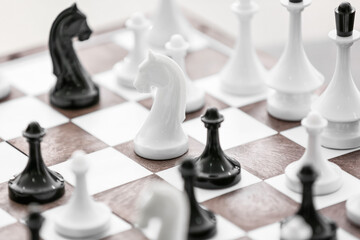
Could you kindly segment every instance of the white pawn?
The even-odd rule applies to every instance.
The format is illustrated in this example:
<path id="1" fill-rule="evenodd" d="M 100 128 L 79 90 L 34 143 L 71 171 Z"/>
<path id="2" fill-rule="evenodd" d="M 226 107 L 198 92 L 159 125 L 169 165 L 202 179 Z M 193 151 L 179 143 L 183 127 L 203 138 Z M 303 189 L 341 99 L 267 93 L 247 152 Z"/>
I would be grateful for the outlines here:
<path id="1" fill-rule="evenodd" d="M 10 90 L 10 85 L 6 80 L 1 78 L 1 74 L 0 77 L 0 99 L 3 99 L 7 97 L 10 93 L 11 89 Z"/>
<path id="2" fill-rule="evenodd" d="M 184 39 L 181 35 L 176 34 L 171 37 L 170 41 L 165 44 L 165 47 L 169 56 L 181 67 L 185 75 L 186 81 L 186 112 L 188 113 L 196 111 L 200 109 L 204 106 L 205 102 L 205 96 L 204 91 L 196 87 L 193 83 L 189 78 L 186 72 L 185 65 L 185 58 L 189 45 Z"/>
<path id="3" fill-rule="evenodd" d="M 150 32 L 149 39 L 149 43 L 152 48 L 159 50 L 163 50 L 166 43 L 170 38 L 173 34 L 179 34 L 183 36 L 190 44 L 190 50 L 199 49 L 205 47 L 208 42 L 198 34 L 183 16 L 176 3 L 176 0 L 158 0 L 158 6 L 155 15 L 153 19 L 153 27 Z"/>
<path id="4" fill-rule="evenodd" d="M 251 20 L 253 16 L 258 10 L 258 5 L 252 0 L 238 0 L 232 4 L 232 11 L 237 15 L 239 22 L 239 33 L 236 48 L 231 58 L 220 74 L 221 87 L 226 92 L 238 95 L 249 95 L 262 92 L 266 89 L 265 85 L 265 81 L 267 77 L 267 72 L 257 56 L 252 43 L 251 32 Z"/>
<path id="5" fill-rule="evenodd" d="M 127 20 L 125 24 L 127 29 L 131 30 L 134 34 L 134 48 L 130 52 L 125 58 L 124 60 L 115 64 L 113 69 L 116 76 L 119 84 L 126 87 L 133 88 L 133 83 L 137 73 L 139 64 L 145 59 L 148 49 L 147 42 L 148 38 L 148 34 L 151 27 L 150 23 L 142 13 L 134 13 L 131 18 Z"/>
<path id="6" fill-rule="evenodd" d="M 349 20 L 344 20 L 341 22 L 348 25 L 346 26 L 342 26 L 346 32 L 338 32 L 334 30 L 329 33 L 329 37 L 337 43 L 337 58 L 335 70 L 333 77 L 328 87 L 313 105 L 312 108 L 320 112 L 329 122 L 328 126 L 325 130 L 322 136 L 322 145 L 329 148 L 338 149 L 346 149 L 355 148 L 360 146 L 360 94 L 353 80 L 350 68 L 350 48 L 353 44 L 355 42 L 360 39 L 360 34 L 357 30 L 352 31 Z M 342 3 L 335 14 L 346 15 L 348 19 L 350 14 L 355 15 L 355 9 L 353 9 L 349 3 Z M 348 8 L 349 13 L 341 13 L 340 9 L 345 9 Z M 344 34 L 349 36 L 339 36 Z"/>
<path id="7" fill-rule="evenodd" d="M 152 219 L 159 219 L 161 223 L 161 226 L 156 240 L 188 240 L 188 234 L 190 211 L 188 201 L 184 193 L 166 184 L 155 184 L 148 190 L 141 195 L 139 205 L 139 215 L 138 224 L 140 228 L 147 228 Z"/>
<path id="8" fill-rule="evenodd" d="M 187 152 L 188 148 L 188 136 L 183 132 L 182 123 L 185 119 L 186 97 L 186 89 L 185 76 L 181 68 L 175 61 L 164 55 L 150 52 L 147 59 L 140 65 L 138 74 L 135 80 L 134 85 L 138 91 L 150 93 L 153 88 L 157 89 L 153 104 L 148 117 L 136 136 L 134 140 L 134 149 L 135 153 L 144 158 L 155 160 L 161 160 L 175 158 L 180 156 Z"/>
<path id="9" fill-rule="evenodd" d="M 354 196 L 347 200 L 346 205 L 346 214 L 348 219 L 353 223 L 358 226 L 360 226 L 360 194 L 358 194 Z"/>
<path id="10" fill-rule="evenodd" d="M 71 198 L 67 204 L 63 206 L 59 214 L 55 220 L 55 228 L 56 232 L 63 236 L 70 238 L 83 238 L 81 239 L 97 238 L 106 232 L 110 228 L 111 210 L 104 204 L 95 202 L 88 193 L 86 181 L 86 174 L 89 168 L 89 164 L 85 157 L 85 153 L 81 151 L 77 151 L 73 153 L 71 163 L 72 170 L 76 177 L 76 184 L 74 192 L 72 194 Z"/>
<path id="11" fill-rule="evenodd" d="M 310 110 L 312 101 L 315 96 L 314 91 L 320 87 L 324 83 L 324 78 L 311 64 L 307 57 L 302 44 L 301 19 L 301 13 L 305 8 L 311 4 L 311 0 L 296 1 L 294 0 L 281 0 L 282 5 L 287 8 L 290 14 L 289 39 L 281 58 L 271 71 L 267 83 L 269 87 L 274 89 L 276 91 L 268 96 L 268 104 L 267 108 L 269 113 L 273 116 L 279 119 L 291 121 L 296 121 L 300 120 L 306 116 Z"/>
<path id="12" fill-rule="evenodd" d="M 286 185 L 292 190 L 299 193 L 302 192 L 302 186 L 297 175 L 300 170 L 306 165 L 312 166 L 319 175 L 314 185 L 314 195 L 324 195 L 332 193 L 336 191 L 341 187 L 343 182 L 342 177 L 342 173 L 340 167 L 324 158 L 322 152 L 320 141 L 320 135 L 324 128 L 326 127 L 327 123 L 326 119 L 322 118 L 319 113 L 313 111 L 308 114 L 308 116 L 302 120 L 303 127 L 305 127 L 308 134 L 308 140 L 307 147 L 303 156 L 298 160 L 288 165 L 285 170 L 286 181 Z"/>
<path id="13" fill-rule="evenodd" d="M 281 240 L 307 240 L 312 238 L 313 233 L 312 229 L 309 224 L 305 222 L 305 220 L 301 217 L 297 215 L 295 215 L 291 220 L 282 226 L 281 231 Z"/>

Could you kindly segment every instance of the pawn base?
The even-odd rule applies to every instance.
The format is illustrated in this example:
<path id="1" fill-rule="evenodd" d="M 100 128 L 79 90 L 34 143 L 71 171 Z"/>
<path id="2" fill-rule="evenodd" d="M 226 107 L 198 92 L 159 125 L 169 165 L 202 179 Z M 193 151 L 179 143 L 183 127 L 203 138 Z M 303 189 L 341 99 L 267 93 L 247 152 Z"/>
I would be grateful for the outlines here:
<path id="1" fill-rule="evenodd" d="M 321 144 L 325 147 L 333 149 L 350 149 L 360 147 L 360 130 L 359 121 L 351 122 L 344 122 L 344 123 L 328 121 L 328 125 L 325 129 L 321 137 Z"/>
<path id="2" fill-rule="evenodd" d="M 169 146 L 161 145 L 154 146 L 146 145 L 140 142 L 135 139 L 134 142 L 134 150 L 136 154 L 143 158 L 149 159 L 152 160 L 166 160 L 176 158 L 181 156 L 187 152 L 188 150 L 188 141 L 186 137 L 186 140 L 185 140 L 178 144 Z"/>
<path id="3" fill-rule="evenodd" d="M 186 109 L 186 113 L 189 113 L 197 111 L 201 109 L 202 109 L 205 104 L 205 92 L 199 89 L 195 88 L 188 91 L 189 93 L 187 96 Z"/>
<path id="4" fill-rule="evenodd" d="M 118 84 L 118 85 L 129 88 L 134 89 L 135 89 L 134 85 L 133 85 L 135 78 L 137 74 L 137 70 L 138 70 L 137 66 L 132 66 L 128 59 L 125 58 L 125 60 L 121 62 L 115 64 L 113 68 Z"/>
<path id="5" fill-rule="evenodd" d="M 288 121 L 299 121 L 305 117 L 306 117 L 310 110 L 312 100 L 315 96 L 311 93 L 293 94 L 284 93 L 276 91 L 269 95 L 267 102 L 267 109 L 269 114 L 278 119 Z"/>
<path id="6" fill-rule="evenodd" d="M 0 100 L 6 98 L 8 95 L 9 97 L 9 95 L 11 91 L 10 86 L 8 82 L 4 80 L 1 80 L 0 83 Z"/>
<path id="7" fill-rule="evenodd" d="M 93 239 L 99 239 L 96 237 L 100 237 L 110 228 L 111 216 L 111 211 L 105 204 L 99 203 L 95 203 L 94 209 L 96 209 L 96 215 L 90 217 L 86 219 L 76 219 L 76 216 L 72 216 L 66 219 L 58 218 L 55 222 L 55 231 L 59 234 L 66 237 L 70 238 Z M 65 205 L 63 208 L 67 206 Z"/>
<path id="8" fill-rule="evenodd" d="M 212 237 L 216 234 L 217 230 L 216 227 L 217 223 L 215 215 L 211 212 L 204 209 L 202 209 L 203 213 L 208 215 L 209 220 L 210 219 L 205 226 L 200 225 L 190 226 L 189 231 L 188 240 L 195 240 L 208 239 Z M 202 222 L 201 222 L 202 224 L 204 223 Z"/>
<path id="9" fill-rule="evenodd" d="M 65 187 L 64 180 L 62 176 L 56 172 L 52 172 L 58 179 L 58 185 L 54 187 L 55 186 L 39 186 L 32 188 L 25 188 L 25 189 L 21 186 L 19 186 L 16 180 L 19 175 L 9 181 L 8 186 L 9 198 L 17 203 L 26 204 L 33 202 L 44 204 L 52 202 L 60 198 L 64 195 L 65 191 Z"/>
<path id="10" fill-rule="evenodd" d="M 50 103 L 56 107 L 67 109 L 76 109 L 88 107 L 97 104 L 99 101 L 99 89 L 97 85 L 95 85 L 94 91 L 81 92 L 77 91 L 68 90 L 62 90 L 57 92 L 56 93 L 54 88 L 51 90 L 50 95 Z"/>
<path id="11" fill-rule="evenodd" d="M 196 177 L 194 182 L 194 186 L 205 189 L 222 189 L 230 187 L 237 184 L 241 179 L 241 168 L 240 164 L 236 161 L 229 159 L 227 160 L 230 161 L 234 167 L 231 171 L 223 172 L 222 174 L 204 173 L 198 173 L 197 177 Z M 199 163 L 199 159 L 198 159 L 195 164 L 195 165 Z"/>
<path id="12" fill-rule="evenodd" d="M 360 195 L 356 195 L 347 200 L 346 205 L 346 215 L 349 220 L 354 224 L 358 226 L 360 226 Z"/>
<path id="13" fill-rule="evenodd" d="M 313 195 L 326 195 L 332 193 L 336 191 L 341 187 L 343 183 L 342 179 L 342 175 L 340 167 L 334 163 L 328 162 L 329 166 L 334 174 L 332 176 L 328 175 L 320 175 L 314 184 L 313 191 Z M 302 193 L 302 185 L 297 175 L 301 167 L 299 167 L 299 160 L 288 165 L 285 170 L 286 186 L 291 190 L 298 193 Z"/>

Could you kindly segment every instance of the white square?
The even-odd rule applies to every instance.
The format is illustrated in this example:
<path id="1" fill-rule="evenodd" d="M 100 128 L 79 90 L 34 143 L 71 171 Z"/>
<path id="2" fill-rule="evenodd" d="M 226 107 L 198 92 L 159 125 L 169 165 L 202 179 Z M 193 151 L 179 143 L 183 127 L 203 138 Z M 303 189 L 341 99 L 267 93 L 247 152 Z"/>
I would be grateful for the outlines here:
<path id="1" fill-rule="evenodd" d="M 306 130 L 303 126 L 300 126 L 281 132 L 282 135 L 302 146 L 305 148 L 307 147 L 308 137 Z M 343 150 L 338 150 L 321 147 L 322 149 L 323 156 L 327 159 L 329 159 L 343 155 L 360 149 L 360 148 Z"/>
<path id="2" fill-rule="evenodd" d="M 267 137 L 272 135 L 277 134 L 277 132 L 263 124 L 241 111 L 235 108 L 228 108 L 219 112 L 224 115 L 224 121 L 219 129 L 220 143 L 224 150 L 247 143 L 256 140 Z M 207 134 L 207 130 L 204 125 L 200 118 L 196 118 L 191 120 L 184 123 L 184 128 L 188 133 L 192 137 L 204 144 L 206 144 Z"/>
<path id="3" fill-rule="evenodd" d="M 58 234 L 55 230 L 54 222 L 54 218 L 62 209 L 65 205 L 62 206 L 58 207 L 56 207 L 44 212 L 43 214 L 46 219 L 41 230 L 41 237 L 45 240 L 68 240 L 68 238 L 66 238 Z M 131 225 L 130 225 L 123 220 L 116 216 L 117 215 L 112 214 L 111 218 L 110 227 L 107 231 L 97 238 L 91 239 L 86 238 L 88 239 L 86 240 L 96 240 L 100 238 L 102 239 L 115 234 L 131 229 Z"/>
<path id="4" fill-rule="evenodd" d="M 136 103 L 132 102 L 127 102 L 122 104 L 111 107 L 88 114 L 75 118 L 71 120 L 72 122 L 91 134 L 101 140 L 107 144 L 112 146 L 129 141 L 135 138 L 136 135 L 145 121 L 149 113 L 149 111 L 140 105 Z"/>
<path id="5" fill-rule="evenodd" d="M 17 222 L 17 220 L 5 211 L 4 210 L 0 208 L 0 228 Z"/>
<path id="6" fill-rule="evenodd" d="M 198 202 L 202 202 L 225 194 L 247 186 L 260 182 L 262 180 L 251 174 L 242 168 L 241 171 L 241 175 L 242 179 L 239 183 L 231 187 L 223 189 L 215 190 L 210 190 L 198 188 L 195 188 L 195 193 Z M 156 173 L 156 174 L 175 187 L 183 192 L 184 183 L 179 170 L 179 166 L 178 166 Z"/>
<path id="7" fill-rule="evenodd" d="M 342 170 L 341 169 L 343 180 L 343 184 L 341 188 L 337 191 L 331 194 L 319 196 L 314 196 L 314 204 L 317 209 L 321 209 L 341 202 L 346 200 L 355 194 L 360 193 L 360 180 L 353 176 Z M 286 195 L 295 201 L 300 203 L 302 199 L 302 195 L 298 193 L 294 192 L 287 187 L 285 183 L 285 175 L 283 174 L 266 180 L 264 181 L 269 184 L 276 189 L 282 193 Z"/>
<path id="8" fill-rule="evenodd" d="M 58 112 L 54 110 L 49 106 L 37 99 L 33 97 L 23 97 L 8 101 L 7 101 L 0 105 L 0 116 L 2 116 L 0 119 L 0 137 L 6 140 L 14 138 L 22 135 L 22 131 L 26 129 L 27 125 L 32 121 L 37 121 L 44 128 L 48 128 L 56 126 L 68 122 L 68 118 L 67 118 Z"/>
<path id="9" fill-rule="evenodd" d="M 211 95 L 222 101 L 227 104 L 233 107 L 240 107 L 260 101 L 266 99 L 268 94 L 268 90 L 262 93 L 254 95 L 242 96 L 235 95 L 224 92 L 221 88 L 220 84 L 219 75 L 216 74 L 209 77 L 208 77 L 195 81 L 195 83 L 198 87 L 203 89 Z"/>
<path id="10" fill-rule="evenodd" d="M 280 223 L 276 222 L 278 223 L 271 224 L 254 230 L 249 232 L 248 235 L 251 239 L 256 240 L 265 240 L 263 239 L 270 240 L 279 240 L 281 232 L 280 231 Z M 356 240 L 357 238 L 348 233 L 339 227 L 337 230 L 337 239 L 340 240 Z"/>
<path id="11" fill-rule="evenodd" d="M 1 142 L 0 145 L 0 183 L 6 182 L 7 181 L 15 175 L 21 172 L 25 167 L 27 163 L 27 156 L 5 142 Z"/>
<path id="12" fill-rule="evenodd" d="M 107 148 L 87 155 L 87 160 L 90 164 L 90 168 L 87 174 L 87 183 L 89 194 L 93 195 L 107 190 L 152 174 L 151 172 L 116 150 L 112 148 Z M 71 169 L 70 161 L 69 160 L 50 167 L 50 169 L 59 172 L 65 179 L 69 183 L 74 186 L 75 184 L 75 177 Z"/>
<path id="13" fill-rule="evenodd" d="M 245 236 L 245 232 L 241 229 L 221 216 L 220 215 L 216 215 L 217 225 L 217 231 L 216 235 L 211 238 L 208 238 L 208 240 L 232 240 L 240 238 L 244 236 Z M 157 235 L 159 231 L 161 226 L 159 221 L 152 221 L 147 228 L 141 230 L 150 240 L 157 239 Z"/>
<path id="14" fill-rule="evenodd" d="M 133 89 L 121 86 L 118 83 L 114 73 L 112 70 L 108 70 L 110 71 L 103 72 L 94 76 L 93 78 L 94 82 L 95 82 L 103 86 L 124 98 L 127 100 L 133 101 L 137 101 L 145 99 L 151 97 L 151 94 L 147 93 L 142 93 L 138 92 L 134 87 Z"/>
<path id="15" fill-rule="evenodd" d="M 29 95 L 38 95 L 49 91 L 51 87 L 55 84 L 56 78 L 52 71 L 53 69 L 51 60 L 50 55 L 48 51 L 18 59 L 1 65 L 1 75 L 14 86 L 18 89 L 25 93 Z"/>

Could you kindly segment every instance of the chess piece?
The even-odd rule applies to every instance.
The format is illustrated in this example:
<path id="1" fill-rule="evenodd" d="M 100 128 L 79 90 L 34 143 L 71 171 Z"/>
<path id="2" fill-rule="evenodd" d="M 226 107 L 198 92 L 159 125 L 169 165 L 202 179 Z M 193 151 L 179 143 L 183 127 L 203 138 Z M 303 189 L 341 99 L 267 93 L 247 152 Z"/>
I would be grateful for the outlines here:
<path id="1" fill-rule="evenodd" d="M 114 71 L 117 78 L 119 84 L 126 87 L 134 88 L 133 83 L 135 78 L 138 71 L 139 64 L 146 58 L 146 54 L 148 50 L 147 43 L 148 33 L 150 29 L 151 25 L 150 23 L 142 13 L 134 13 L 131 18 L 126 21 L 125 25 L 127 29 L 132 31 L 134 35 L 134 47 L 126 57 L 123 61 L 119 62 L 114 65 Z"/>
<path id="2" fill-rule="evenodd" d="M 54 106 L 62 108 L 84 108 L 96 104 L 99 100 L 99 90 L 98 85 L 94 84 L 88 72 L 84 69 L 79 60 L 74 49 L 72 39 L 77 36 L 80 42 L 89 39 L 92 32 L 87 24 L 86 17 L 77 7 L 75 3 L 72 6 L 66 9 L 57 16 L 51 28 L 49 40 L 49 49 L 53 65 L 53 72 L 57 79 L 55 86 L 50 90 L 50 101 Z"/>
<path id="3" fill-rule="evenodd" d="M 45 220 L 45 218 L 41 215 L 40 210 L 38 205 L 34 204 L 30 204 L 29 207 L 29 214 L 25 220 L 25 223 L 29 229 L 31 238 L 28 239 L 33 240 L 40 240 L 40 231 L 43 224 Z"/>
<path id="4" fill-rule="evenodd" d="M 181 12 L 176 4 L 176 0 L 157 0 L 159 1 L 157 9 L 155 15 L 153 19 L 153 27 L 150 32 L 149 39 L 149 43 L 151 47 L 160 50 L 164 49 L 166 42 L 170 39 L 172 35 L 177 34 L 181 35 L 189 42 L 190 46 L 190 50 L 199 49 L 204 47 L 207 45 L 207 41 L 198 34 L 182 15 Z"/>
<path id="5" fill-rule="evenodd" d="M 312 228 L 312 234 L 311 238 L 305 238 L 311 240 L 337 240 L 336 233 L 337 227 L 335 223 L 327 219 L 316 211 L 313 201 L 313 185 L 317 177 L 317 174 L 311 166 L 304 166 L 298 174 L 300 180 L 303 188 L 302 195 L 302 202 L 300 207 L 297 213 L 293 216 L 286 219 L 281 223 L 281 228 L 283 228 L 293 221 L 298 221 L 298 217 L 302 219 Z M 295 238 L 287 238 L 290 239 L 297 239 Z M 284 239 L 281 240 L 287 240 L 286 238 Z M 304 226 L 301 227 L 304 228 Z"/>
<path id="6" fill-rule="evenodd" d="M 170 41 L 165 44 L 165 47 L 169 56 L 180 66 L 183 71 L 185 75 L 186 83 L 186 112 L 188 113 L 196 111 L 200 109 L 204 106 L 205 102 L 205 95 L 203 90 L 196 87 L 193 83 L 189 78 L 186 72 L 185 65 L 185 58 L 189 45 L 184 39 L 181 35 L 176 34 L 171 37 Z"/>
<path id="7" fill-rule="evenodd" d="M 357 194 L 348 199 L 346 203 L 346 215 L 349 220 L 354 224 L 357 226 L 360 226 L 360 194 Z"/>
<path id="8" fill-rule="evenodd" d="M 139 205 L 140 205 L 138 225 L 141 228 L 146 228 L 151 220 L 155 218 L 160 219 L 161 225 L 157 239 L 158 240 L 187 240 L 187 235 L 189 223 L 189 206 L 188 201 L 184 193 L 168 185 L 161 183 L 157 183 L 141 195 Z"/>
<path id="9" fill-rule="evenodd" d="M 189 236 L 189 240 L 193 240 L 204 239 L 210 238 L 216 234 L 216 227 L 217 223 L 215 215 L 211 211 L 203 209 L 198 203 L 195 197 L 194 190 L 194 180 L 196 176 L 196 171 L 194 163 L 192 160 L 186 160 L 180 165 L 180 170 L 182 177 L 184 180 L 184 189 L 187 194 L 190 206 L 190 215 Z"/>
<path id="10" fill-rule="evenodd" d="M 198 157 L 194 159 L 197 172 L 197 176 L 195 177 L 194 184 L 197 187 L 208 189 L 220 189 L 232 186 L 238 183 L 241 178 L 241 167 L 239 162 L 227 156 L 221 148 L 219 138 L 219 128 L 224 119 L 223 117 L 216 108 L 209 108 L 201 118 L 207 129 L 207 142 L 203 153 Z"/>
<path id="11" fill-rule="evenodd" d="M 0 100 L 5 98 L 9 95 L 11 91 L 9 82 L 2 78 L 1 79 L 1 74 L 0 77 Z"/>
<path id="12" fill-rule="evenodd" d="M 302 44 L 301 21 L 301 13 L 305 8 L 311 4 L 311 0 L 305 0 L 301 1 L 297 0 L 281 0 L 282 5 L 286 7 L 290 13 L 289 39 L 284 51 L 280 59 L 270 72 L 269 78 L 267 82 L 268 86 L 276 91 L 268 96 L 268 104 L 267 108 L 269 113 L 276 118 L 291 121 L 296 121 L 300 120 L 306 116 L 310 110 L 311 104 L 315 95 L 314 96 L 314 91 L 320 87 L 324 81 L 324 77 L 313 67 L 307 57 Z"/>
<path id="13" fill-rule="evenodd" d="M 341 187 L 343 182 L 342 177 L 342 173 L 340 167 L 324 158 L 322 152 L 320 141 L 320 137 L 321 133 L 328 123 L 318 112 L 310 112 L 307 117 L 302 120 L 303 127 L 305 127 L 308 134 L 308 142 L 306 150 L 303 156 L 297 161 L 293 162 L 287 166 L 285 170 L 286 184 L 291 190 L 298 192 L 302 192 L 302 187 L 297 175 L 301 168 L 306 165 L 312 166 L 319 176 L 313 187 L 315 195 L 323 195 L 332 193 L 336 191 Z"/>
<path id="14" fill-rule="evenodd" d="M 281 235 L 280 240 L 309 240 L 313 234 L 312 229 L 304 220 L 302 217 L 295 215 L 290 221 L 283 224 L 281 230 Z"/>
<path id="15" fill-rule="evenodd" d="M 99 239 L 110 227 L 111 211 L 105 204 L 96 202 L 92 198 L 88 193 L 86 179 L 86 174 L 89 168 L 89 164 L 85 157 L 85 153 L 81 151 L 77 151 L 72 154 L 71 166 L 76 178 L 76 183 L 74 192 L 72 194 L 71 198 L 66 205 L 62 206 L 61 209 L 55 219 L 55 231 L 59 234 L 68 238 L 94 239 L 93 238 Z"/>
<path id="16" fill-rule="evenodd" d="M 13 201 L 20 203 L 27 204 L 31 202 L 44 203 L 48 203 L 54 201 L 63 196 L 65 190 L 64 179 L 59 173 L 49 170 L 44 163 L 42 156 L 40 143 L 45 134 L 45 130 L 36 122 L 31 122 L 23 133 L 23 135 L 27 140 L 29 144 L 29 156 L 27 165 L 23 171 L 12 179 L 10 179 L 8 184 L 9 196 Z"/>
<path id="17" fill-rule="evenodd" d="M 265 83 L 267 76 L 267 72 L 257 56 L 252 43 L 251 32 L 251 20 L 253 16 L 258 10 L 258 5 L 252 0 L 237 0 L 232 5 L 232 11 L 237 15 L 239 22 L 239 32 L 236 47 L 230 59 L 221 72 L 219 76 L 221 82 L 221 86 L 224 91 L 232 94 L 241 95 L 248 95 L 260 93 L 266 90 Z"/>
<path id="18" fill-rule="evenodd" d="M 136 136 L 134 140 L 134 147 L 135 153 L 144 158 L 155 160 L 161 160 L 174 158 L 182 155 L 188 151 L 188 136 L 183 132 L 182 123 L 185 118 L 186 94 L 185 75 L 177 63 L 168 57 L 161 54 L 154 53 L 150 51 L 147 59 L 140 65 L 139 72 L 135 80 L 134 85 L 138 91 L 150 93 L 153 86 L 156 88 L 156 93 L 152 107 L 148 117 Z"/>
<path id="19" fill-rule="evenodd" d="M 337 30 L 330 31 L 329 36 L 338 46 L 337 55 L 337 59 L 335 71 L 332 79 L 328 87 L 313 105 L 312 108 L 318 111 L 327 119 L 329 123 L 322 136 L 321 142 L 323 146 L 335 149 L 346 149 L 355 148 L 360 146 L 360 94 L 355 84 L 351 74 L 350 65 L 350 48 L 354 42 L 360 39 L 360 32 L 353 30 L 355 14 L 355 9 L 348 3 L 342 3 L 335 11 Z"/>

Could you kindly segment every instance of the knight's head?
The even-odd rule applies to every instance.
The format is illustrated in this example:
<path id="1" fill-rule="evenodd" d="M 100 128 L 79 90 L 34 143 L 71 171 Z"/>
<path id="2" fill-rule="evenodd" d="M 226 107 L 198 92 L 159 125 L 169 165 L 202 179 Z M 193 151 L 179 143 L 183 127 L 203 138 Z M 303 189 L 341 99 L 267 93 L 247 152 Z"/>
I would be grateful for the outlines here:
<path id="1" fill-rule="evenodd" d="M 90 36 L 92 32 L 92 31 L 89 27 L 86 20 L 86 16 L 78 9 L 76 4 L 73 4 L 72 6 L 66 9 L 61 13 L 59 14 L 57 18 L 54 22 L 53 25 L 53 29 L 59 32 L 61 36 L 68 38 L 79 37 L 77 38 L 81 41 L 87 40 Z"/>
<path id="2" fill-rule="evenodd" d="M 134 82 L 134 86 L 138 91 L 146 93 L 151 92 L 151 87 L 156 87 L 158 88 L 166 86 L 169 80 L 168 77 L 168 71 L 166 70 L 166 66 L 162 63 L 160 59 L 160 55 L 155 53 L 150 50 L 147 57 L 139 66 L 138 73 L 136 77 Z"/>

